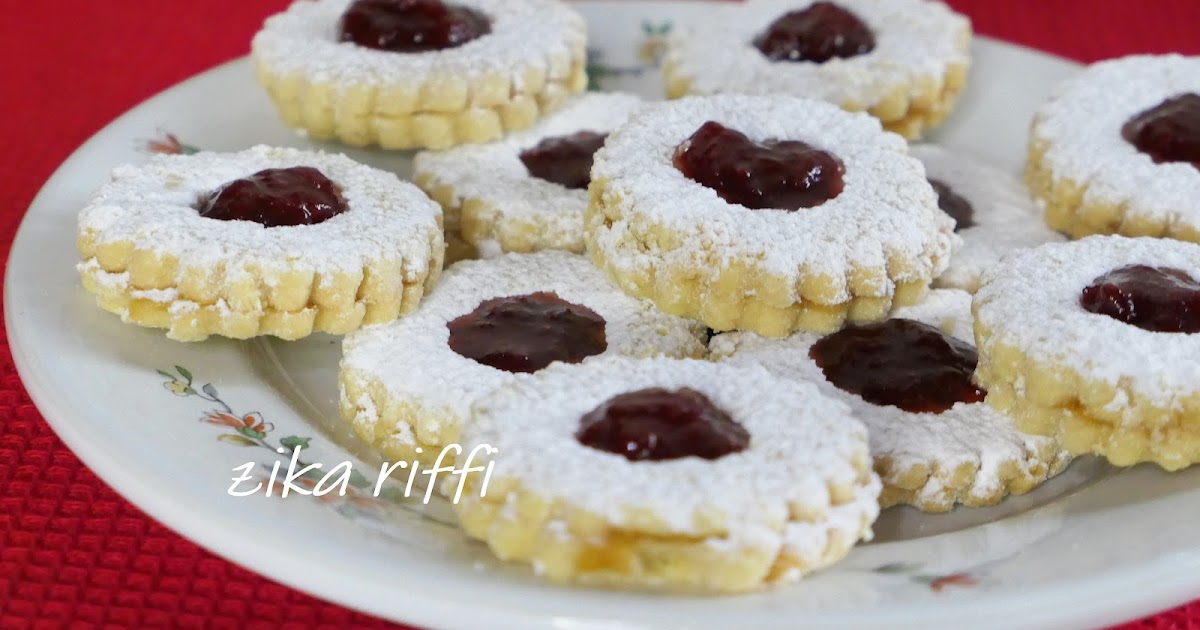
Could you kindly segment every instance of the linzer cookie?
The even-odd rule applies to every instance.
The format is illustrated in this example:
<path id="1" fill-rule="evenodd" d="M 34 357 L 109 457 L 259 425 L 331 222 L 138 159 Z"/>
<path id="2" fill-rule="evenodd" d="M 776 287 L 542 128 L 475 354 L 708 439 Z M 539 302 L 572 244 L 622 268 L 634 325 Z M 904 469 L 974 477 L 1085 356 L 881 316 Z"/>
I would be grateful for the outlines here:
<path id="1" fill-rule="evenodd" d="M 336 139 L 354 146 L 375 145 L 395 149 L 426 147 L 442 148 L 466 142 L 486 142 L 531 125 L 537 118 L 561 105 L 570 94 L 585 89 L 585 26 L 580 15 L 556 0 L 335 0 L 298 0 L 282 13 L 269 17 L 252 42 L 252 53 L 258 76 L 286 123 L 317 139 Z"/>
<path id="2" fill-rule="evenodd" d="M 883 481 L 880 505 L 911 504 L 926 512 L 947 512 L 958 503 L 974 507 L 996 504 L 1007 495 L 1025 493 L 1064 468 L 1070 458 L 1049 438 L 1019 433 L 1013 419 L 983 404 L 985 391 L 975 383 L 976 352 L 972 344 L 971 295 L 960 290 L 940 289 L 931 292 L 919 305 L 897 309 L 892 320 L 858 326 L 850 326 L 827 336 L 802 332 L 783 340 L 773 340 L 749 333 L 736 332 L 717 335 L 710 344 L 713 359 L 735 365 L 761 365 L 777 375 L 793 381 L 817 383 L 823 394 L 846 402 L 868 428 L 875 469 Z"/>
<path id="3" fill-rule="evenodd" d="M 728 93 L 792 95 L 829 101 L 852 111 L 866 111 L 881 120 L 886 128 L 912 139 L 942 121 L 951 110 L 964 85 L 969 64 L 970 21 L 940 3 L 923 0 L 857 0 L 780 2 L 775 0 L 754 0 L 710 11 L 705 19 L 671 40 L 663 68 L 668 95 Z"/>
<path id="4" fill-rule="evenodd" d="M 461 423 L 477 396 L 558 362 L 577 363 L 599 355 L 699 357 L 705 355 L 702 326 L 658 311 L 651 304 L 626 296 L 617 290 L 583 257 L 559 251 L 533 254 L 510 254 L 486 261 L 462 261 L 447 269 L 442 281 L 417 312 L 393 325 L 367 328 L 345 339 L 341 370 L 341 413 L 363 440 L 381 450 L 390 461 L 434 461 L 444 447 L 455 442 Z"/>
<path id="5" fill-rule="evenodd" d="M 910 147 L 910 153 L 924 163 L 927 177 L 938 194 L 940 208 L 955 220 L 955 232 L 963 239 L 962 247 L 951 256 L 949 268 L 934 280 L 934 287 L 956 288 L 971 292 L 977 290 L 982 272 L 998 262 L 1003 255 L 1011 251 L 1064 240 L 1062 236 L 1047 227 L 1024 185 L 1012 175 L 963 154 L 934 145 L 920 144 Z"/>
<path id="6" fill-rule="evenodd" d="M 471 250 L 466 255 L 494 256 L 504 252 L 531 252 L 546 249 L 559 249 L 579 253 L 584 252 L 583 220 L 593 154 L 604 142 L 606 136 L 642 104 L 638 97 L 628 94 L 591 92 L 578 97 L 531 128 L 495 143 L 419 153 L 414 160 L 415 182 L 441 203 L 446 214 L 447 240 L 454 239 L 453 226 L 459 226 L 459 236 Z"/>
<path id="7" fill-rule="evenodd" d="M 500 559 L 531 563 L 536 571 L 551 581 L 719 592 L 743 592 L 771 583 L 788 582 L 840 560 L 859 539 L 867 539 L 878 512 L 879 479 L 870 470 L 866 431 L 847 406 L 817 391 L 814 386 L 775 378 L 761 368 L 738 368 L 700 361 L 612 357 L 576 365 L 556 364 L 529 378 L 511 381 L 477 403 L 460 436 L 466 450 L 485 445 L 499 450 L 487 458 L 493 465 L 484 497 L 482 473 L 469 475 L 454 508 L 467 535 L 484 541 Z M 447 483 L 442 491 L 453 496 L 460 489 Z"/>
<path id="8" fill-rule="evenodd" d="M 988 390 L 988 403 L 1015 416 L 1023 430 L 1056 437 L 1072 453 L 1097 453 L 1122 466 L 1150 460 L 1171 471 L 1200 461 L 1200 285 L 1200 245 L 1165 239 L 1094 236 L 1075 242 L 1045 246 L 1008 256 L 1002 265 L 986 273 L 974 301 L 979 357 L 978 379 Z"/>
<path id="9" fill-rule="evenodd" d="M 1078 238 L 1092 234 L 1168 237 L 1200 243 L 1200 142 L 1200 57 L 1166 56 L 1134 56 L 1094 64 L 1078 76 L 1064 83 L 1036 114 L 1031 128 L 1026 177 L 1030 189 L 1044 202 L 1046 222 L 1055 229 Z"/>
<path id="10" fill-rule="evenodd" d="M 722 95 L 647 105 L 610 136 L 595 158 L 585 228 L 589 254 L 628 294 L 651 299 L 668 313 L 699 319 L 715 330 L 749 330 L 777 338 L 798 329 L 831 331 L 847 321 L 882 320 L 893 306 L 915 303 L 946 266 L 959 238 L 953 234 L 954 221 L 937 207 L 937 196 L 901 137 L 883 131 L 878 121 L 866 115 L 848 113 L 829 103 L 786 97 Z"/>
<path id="11" fill-rule="evenodd" d="M 411 310 L 438 279 L 442 265 L 441 209 L 418 189 L 389 173 L 358 164 L 345 156 L 260 146 L 242 152 L 157 156 L 144 165 L 115 168 L 111 181 L 95 192 L 79 215 L 78 248 L 86 259 L 79 267 L 84 287 L 95 295 L 100 305 L 130 323 L 167 329 L 167 337 L 182 341 L 199 341 L 212 334 L 241 339 L 265 334 L 294 340 L 317 330 L 341 335 L 364 325 L 391 321 Z"/>

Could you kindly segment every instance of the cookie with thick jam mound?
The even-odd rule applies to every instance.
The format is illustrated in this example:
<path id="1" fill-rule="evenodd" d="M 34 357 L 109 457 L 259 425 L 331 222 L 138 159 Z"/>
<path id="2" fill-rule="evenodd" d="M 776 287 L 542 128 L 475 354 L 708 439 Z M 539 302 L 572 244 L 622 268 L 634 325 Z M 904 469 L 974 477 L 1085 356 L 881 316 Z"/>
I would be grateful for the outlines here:
<path id="1" fill-rule="evenodd" d="M 392 173 L 359 164 L 344 155 L 261 145 L 233 153 L 200 151 L 192 154 L 155 156 L 144 164 L 120 166 L 80 213 L 78 246 L 86 261 L 79 267 L 85 289 L 96 294 L 99 305 L 133 324 L 166 329 L 169 339 L 198 342 L 212 335 L 241 339 L 267 335 L 295 340 L 316 332 L 343 335 L 364 325 L 387 323 L 412 310 L 441 274 L 443 249 L 440 208 L 420 190 Z"/>
<path id="2" fill-rule="evenodd" d="M 496 389 L 477 401 L 459 436 L 465 453 L 479 449 L 474 465 L 491 469 L 490 476 L 469 474 L 454 506 L 465 534 L 485 542 L 498 557 L 536 565 L 538 575 L 552 581 L 717 593 L 742 592 L 789 581 L 837 561 L 863 536 L 878 513 L 879 480 L 870 470 L 866 430 L 845 405 L 810 384 L 784 381 L 759 368 L 736 368 L 706 361 L 657 358 L 598 357 L 579 364 L 558 363 Z"/>
<path id="3" fill-rule="evenodd" d="M 647 104 L 610 136 L 594 158 L 585 223 L 587 251 L 625 292 L 652 300 L 664 311 L 696 319 L 716 331 L 748 330 L 779 338 L 799 330 L 833 332 L 847 323 L 883 320 L 893 307 L 914 303 L 946 267 L 959 241 L 952 218 L 940 210 L 920 163 L 909 155 L 906 141 L 882 130 L 876 120 L 823 102 L 789 97 L 724 94 Z"/>
<path id="4" fill-rule="evenodd" d="M 586 89 L 586 25 L 578 12 L 560 0 L 306 0 L 291 2 L 286 9 L 267 18 L 251 43 L 252 65 L 284 123 L 319 141 L 335 140 L 350 146 L 391 149 L 437 149 L 496 141 L 524 129 Z"/>
<path id="5" fill-rule="evenodd" d="M 979 355 L 977 378 L 988 390 L 988 403 L 1018 418 L 1022 431 L 1055 437 L 1072 454 L 1099 454 L 1118 467 L 1149 461 L 1172 471 L 1200 462 L 1200 438 L 1195 425 L 1200 416 L 1200 256 L 1200 244 L 1151 237 L 1093 236 L 1064 243 L 1044 246 L 1012 254 L 986 275 L 974 302 Z"/>
<path id="6" fill-rule="evenodd" d="M 1063 469 L 1071 459 L 1052 438 L 1027 435 L 1018 430 L 1014 417 L 996 411 L 984 402 L 984 390 L 972 379 L 977 362 L 972 340 L 971 294 L 961 290 L 935 289 L 919 304 L 895 309 L 895 319 L 876 324 L 848 327 L 829 336 L 801 332 L 779 341 L 744 332 L 725 333 L 710 340 L 710 357 L 717 362 L 743 366 L 762 366 L 777 375 L 794 381 L 819 383 L 822 391 L 846 402 L 869 429 L 874 466 L 885 484 L 880 499 L 882 507 L 906 503 L 926 512 L 943 513 L 960 504 L 972 507 L 994 505 L 1009 495 L 1027 492 Z"/>
<path id="7" fill-rule="evenodd" d="M 1030 191 L 1044 209 L 1044 221 L 1052 228 L 1076 240 L 1091 235 L 1116 234 L 1131 237 L 1155 237 L 1200 242 L 1200 133 L 1200 56 L 1166 55 L 1134 55 L 1095 63 L 1062 84 L 1036 112 L 1031 125 L 1025 176 Z"/>
<path id="8" fill-rule="evenodd" d="M 592 131 L 580 131 L 569 135 L 552 137 L 541 140 L 537 145 L 521 152 L 519 156 L 531 175 L 540 179 L 559 184 L 570 189 L 586 189 L 590 181 L 590 172 L 595 152 L 603 145 L 608 133 L 599 133 Z"/>
<path id="9" fill-rule="evenodd" d="M 1041 209 L 1033 202 L 1025 185 L 1012 173 L 966 152 L 931 144 L 922 143 L 909 146 L 909 154 L 923 162 L 927 178 L 937 196 L 939 209 L 955 220 L 954 232 L 962 238 L 962 245 L 954 252 L 947 270 L 935 279 L 933 286 L 939 288 L 954 288 L 973 293 L 979 286 L 983 273 L 994 266 L 1006 255 L 1013 251 L 1037 246 L 1049 242 L 1062 242 L 1065 237 L 1049 228 L 1044 222 Z"/>
<path id="10" fill-rule="evenodd" d="M 448 244 L 458 242 L 451 258 L 487 258 L 506 252 L 531 252 L 552 249 L 581 253 L 585 251 L 583 216 L 586 207 L 594 157 L 608 138 L 643 102 L 637 95 L 618 92 L 590 92 L 575 98 L 531 128 L 497 142 L 460 147 L 444 151 L 425 151 L 418 153 L 413 162 L 414 181 L 443 206 Z"/>
<path id="11" fill-rule="evenodd" d="M 744 94 L 783 96 L 821 100 L 875 116 L 889 130 L 914 140 L 947 117 L 964 86 L 970 61 L 971 24 L 965 16 L 953 12 L 945 3 L 926 0 L 846 0 L 826 1 L 798 0 L 790 2 L 732 2 L 705 9 L 703 17 L 677 29 L 667 41 L 662 73 L 668 99 L 689 95 Z"/>

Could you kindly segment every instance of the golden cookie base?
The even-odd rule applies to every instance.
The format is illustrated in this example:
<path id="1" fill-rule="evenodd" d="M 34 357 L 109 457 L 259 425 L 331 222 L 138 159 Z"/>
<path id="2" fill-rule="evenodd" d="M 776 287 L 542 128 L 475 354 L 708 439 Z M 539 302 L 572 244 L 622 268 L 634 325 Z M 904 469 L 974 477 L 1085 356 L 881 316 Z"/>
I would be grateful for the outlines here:
<path id="1" fill-rule="evenodd" d="M 279 72 L 261 59 L 256 63 L 257 79 L 264 86 L 286 124 L 306 131 L 310 137 L 319 140 L 337 140 L 352 146 L 378 146 L 385 149 L 446 148 L 460 144 L 489 142 L 530 126 L 541 116 L 556 109 L 572 95 L 586 89 L 585 50 L 581 47 L 567 54 L 551 57 L 547 63 L 508 73 L 498 73 L 470 80 L 450 75 L 431 78 L 422 83 L 402 83 L 377 86 L 364 83 L 346 85 L 334 82 L 315 81 L 303 74 Z M 510 76 L 518 73 L 522 80 L 515 85 Z"/>
<path id="2" fill-rule="evenodd" d="M 898 468 L 890 458 L 878 457 L 875 461 L 875 470 L 883 482 L 879 505 L 884 509 L 900 504 L 911 505 L 926 513 L 949 513 L 958 503 L 968 507 L 984 507 L 998 504 L 1007 496 L 1027 493 L 1063 470 L 1072 459 L 1051 443 L 1047 443 L 1037 451 L 1026 453 L 1026 462 L 1011 460 L 1001 465 L 998 475 L 998 486 L 994 492 L 984 495 L 972 491 L 978 471 L 978 462 L 966 462 L 956 467 L 940 467 L 935 463 Z M 930 492 L 929 488 L 938 488 L 937 493 Z"/>
<path id="3" fill-rule="evenodd" d="M 1085 199 L 1088 186 L 1056 173 L 1044 157 L 1051 145 L 1034 137 L 1030 141 L 1024 178 L 1032 194 L 1044 204 L 1046 223 L 1053 229 L 1077 239 L 1096 234 L 1116 234 L 1132 237 L 1164 237 L 1200 243 L 1200 226 L 1169 221 L 1167 216 L 1153 217 L 1128 214 L 1124 203 L 1108 203 Z"/>
<path id="4" fill-rule="evenodd" d="M 951 64 L 942 77 L 925 77 L 913 84 L 897 88 L 876 103 L 870 106 L 854 102 L 839 103 L 842 108 L 850 112 L 866 111 L 880 121 L 886 130 L 899 134 L 910 140 L 917 140 L 928 130 L 939 124 L 949 115 L 965 85 L 968 72 L 968 64 Z M 690 78 L 679 74 L 676 64 L 666 63 L 663 69 L 663 77 L 668 98 L 678 98 L 692 94 Z"/>
<path id="5" fill-rule="evenodd" d="M 631 508 L 625 511 L 627 526 L 616 527 L 602 517 L 564 501 L 549 501 L 509 478 L 492 477 L 485 497 L 479 497 L 479 474 L 470 476 L 454 509 L 466 534 L 484 542 L 501 560 L 531 563 L 544 578 L 557 583 L 577 582 L 600 586 L 722 593 L 737 593 L 758 589 L 771 582 L 820 569 L 841 560 L 861 537 L 870 531 L 871 519 L 865 514 L 854 535 L 830 527 L 823 548 L 808 551 L 803 559 L 785 551 L 731 545 L 724 540 L 725 527 L 718 517 L 698 524 L 695 535 L 675 534 L 650 512 Z M 836 506 L 855 500 L 858 486 L 833 487 L 829 491 Z M 866 461 L 862 461 L 858 483 L 864 486 L 870 481 Z M 442 492 L 452 498 L 457 485 L 442 486 Z M 805 520 L 802 514 L 792 514 L 792 523 Z"/>
<path id="6" fill-rule="evenodd" d="M 432 466 L 444 446 L 456 443 L 462 418 L 456 413 L 448 409 L 433 407 L 418 399 L 394 397 L 380 380 L 355 370 L 343 369 L 340 374 L 340 409 L 342 418 L 349 422 L 354 432 L 361 440 L 381 453 L 385 460 L 392 463 L 417 461 L 426 466 Z M 455 458 L 449 452 L 442 463 L 452 463 Z"/>
<path id="7" fill-rule="evenodd" d="M 765 273 L 754 267 L 752 261 L 735 260 L 729 263 L 687 267 L 660 266 L 651 274 L 627 271 L 620 262 L 607 260 L 607 251 L 595 244 L 592 226 L 601 223 L 608 227 L 628 213 L 620 197 L 610 190 L 605 180 L 593 180 L 589 189 L 589 205 L 585 215 L 586 239 L 593 260 L 627 294 L 652 301 L 665 313 L 697 320 L 717 331 L 744 330 L 779 339 L 799 330 L 827 333 L 839 330 L 847 321 L 863 322 L 884 320 L 893 308 L 917 303 L 926 293 L 931 281 L 916 260 L 892 259 L 886 266 L 849 268 L 841 279 L 801 270 L 798 282 L 784 276 Z M 643 219 L 623 235 L 636 243 L 631 249 L 644 248 L 646 243 L 653 243 L 657 249 L 682 241 L 685 236 Z M 714 251 L 697 252 L 696 259 L 718 261 L 726 258 L 725 252 Z M 835 301 L 848 286 L 851 296 L 849 301 Z M 895 288 L 890 296 L 880 289 L 890 284 Z M 719 267 L 719 275 L 713 278 L 713 270 Z"/>
<path id="8" fill-rule="evenodd" d="M 414 178 L 416 184 L 442 206 L 446 221 L 448 246 L 453 236 L 462 244 L 456 248 L 461 257 L 452 260 L 448 252 L 448 263 L 463 258 L 478 258 L 478 246 L 483 243 L 493 243 L 499 246 L 500 251 L 508 253 L 531 253 L 546 250 L 562 250 L 580 254 L 586 250 L 582 233 L 561 238 L 554 238 L 563 231 L 551 226 L 549 217 L 536 216 L 522 218 L 504 214 L 503 209 L 482 198 L 458 196 L 452 186 L 442 183 L 431 173 L 417 173 Z M 457 226 L 456 234 L 451 234 L 451 224 Z"/>
<path id="9" fill-rule="evenodd" d="M 994 333 L 976 321 L 976 335 L 979 342 L 978 380 L 988 389 L 987 403 L 1016 419 L 1019 428 L 1028 433 L 1055 437 L 1064 450 L 1076 455 L 1092 453 L 1104 456 L 1115 466 L 1128 466 L 1141 462 L 1153 462 L 1167 470 L 1178 470 L 1200 461 L 1200 391 L 1182 392 L 1167 407 L 1148 399 L 1129 388 L 1086 378 L 1070 367 L 1035 360 L 1021 349 L 990 340 Z"/>
<path id="10" fill-rule="evenodd" d="M 412 182 L 443 208 L 444 239 L 446 243 L 445 264 L 449 265 L 460 260 L 479 258 L 478 249 L 464 238 L 462 230 L 462 220 L 463 212 L 462 203 L 451 186 L 440 183 L 427 173 L 415 173 Z"/>
<path id="11" fill-rule="evenodd" d="M 431 243 L 432 256 L 418 275 L 405 270 L 403 260 L 373 260 L 355 272 L 319 273 L 309 270 L 279 271 L 248 266 L 232 282 L 224 266 L 205 267 L 189 266 L 172 254 L 140 249 L 127 241 L 97 243 L 94 234 L 85 233 L 78 238 L 78 247 L 85 258 L 96 263 L 81 270 L 83 287 L 96 296 L 99 306 L 122 317 L 123 321 L 147 327 L 167 329 L 167 337 L 179 341 L 202 341 L 212 334 L 241 340 L 266 334 L 286 339 L 299 339 L 317 331 L 343 335 L 365 325 L 391 321 L 415 309 L 422 296 L 436 284 L 442 267 L 442 244 Z M 175 291 L 176 295 L 172 301 L 159 301 L 136 295 L 145 291 Z M 108 274 L 128 274 L 127 281 L 118 286 L 106 281 Z"/>

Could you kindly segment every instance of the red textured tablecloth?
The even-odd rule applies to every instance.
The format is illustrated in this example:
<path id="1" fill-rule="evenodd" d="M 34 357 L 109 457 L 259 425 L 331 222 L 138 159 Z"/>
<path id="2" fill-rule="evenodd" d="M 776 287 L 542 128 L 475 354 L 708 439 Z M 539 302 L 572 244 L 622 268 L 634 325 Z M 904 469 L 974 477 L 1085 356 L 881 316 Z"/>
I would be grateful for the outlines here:
<path id="1" fill-rule="evenodd" d="M 0 332 L 0 525 L 0 628 L 117 627 L 206 627 L 223 628 L 398 627 L 298 593 L 217 558 L 151 520 L 96 478 L 55 436 L 30 401 L 15 373 L 4 332 Z M 248 52 L 248 40 L 266 15 L 282 8 L 287 0 L 68 0 L 21 2 L 0 3 L 0 141 L 0 253 L 5 261 L 19 220 L 45 179 L 85 139 L 138 102 L 195 73 Z M 978 32 L 1086 61 L 1138 52 L 1181 52 L 1200 55 L 1200 0 L 951 0 L 952 5 L 971 16 Z M 1131 628 L 1200 628 L 1200 600 L 1126 627 Z"/>

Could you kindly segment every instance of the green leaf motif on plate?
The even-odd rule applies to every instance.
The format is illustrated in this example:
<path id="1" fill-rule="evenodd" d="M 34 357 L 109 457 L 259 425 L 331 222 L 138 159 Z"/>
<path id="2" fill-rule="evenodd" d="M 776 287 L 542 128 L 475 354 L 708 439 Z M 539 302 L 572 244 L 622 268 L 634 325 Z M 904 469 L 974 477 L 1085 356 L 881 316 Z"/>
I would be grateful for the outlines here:
<path id="1" fill-rule="evenodd" d="M 282 438 L 280 441 L 281 446 L 291 451 L 298 449 L 308 448 L 311 440 L 311 438 L 303 437 L 293 435 Z"/>
<path id="2" fill-rule="evenodd" d="M 240 446 L 252 447 L 260 445 L 253 440 L 238 434 L 222 434 L 216 437 L 220 441 Z"/>

